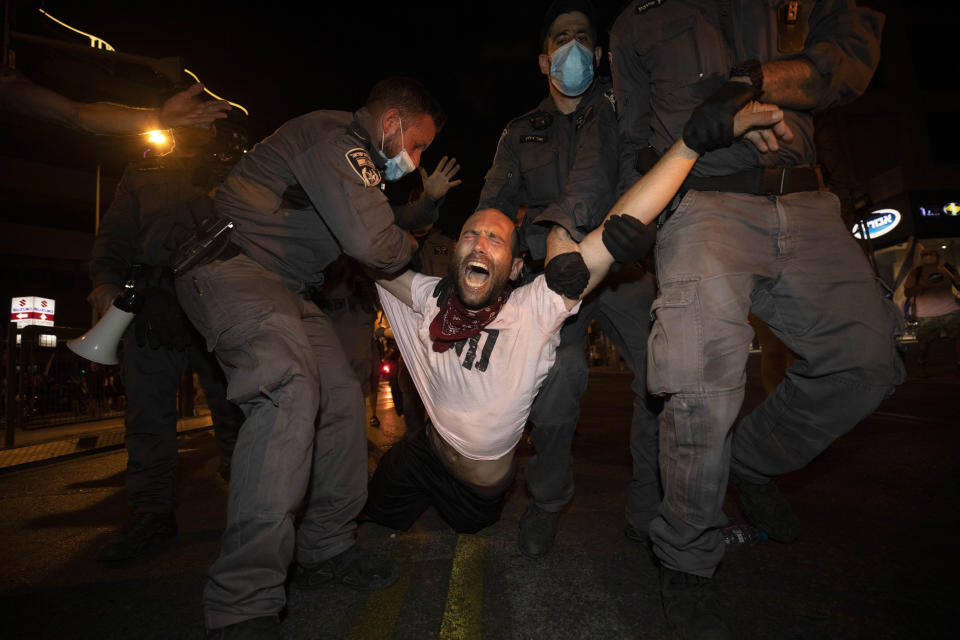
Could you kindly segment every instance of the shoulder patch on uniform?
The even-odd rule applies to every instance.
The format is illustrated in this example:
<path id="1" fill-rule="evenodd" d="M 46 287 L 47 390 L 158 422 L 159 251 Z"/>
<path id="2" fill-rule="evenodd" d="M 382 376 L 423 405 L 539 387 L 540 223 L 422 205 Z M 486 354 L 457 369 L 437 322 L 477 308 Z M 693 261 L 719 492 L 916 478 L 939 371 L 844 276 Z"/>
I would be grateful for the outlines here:
<path id="1" fill-rule="evenodd" d="M 538 134 L 528 134 L 524 135 L 520 135 L 519 139 L 520 143 L 546 143 L 548 139 L 546 135 Z"/>
<path id="2" fill-rule="evenodd" d="M 381 180 L 381 175 L 374 162 L 367 151 L 362 148 L 352 148 L 345 152 L 345 157 L 348 163 L 361 179 L 366 187 L 374 187 L 380 184 Z"/>

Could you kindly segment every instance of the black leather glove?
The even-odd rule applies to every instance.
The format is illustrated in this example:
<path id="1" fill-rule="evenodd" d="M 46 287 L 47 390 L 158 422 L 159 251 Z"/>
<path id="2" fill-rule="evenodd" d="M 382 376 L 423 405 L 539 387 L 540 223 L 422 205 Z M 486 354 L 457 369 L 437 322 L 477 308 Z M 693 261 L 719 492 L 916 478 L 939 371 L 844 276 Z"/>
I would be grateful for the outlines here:
<path id="1" fill-rule="evenodd" d="M 173 292 L 154 287 L 145 289 L 143 307 L 137 314 L 134 321 L 134 328 L 137 344 L 142 347 L 148 346 L 152 349 L 166 348 L 182 351 L 191 343 L 193 336 L 193 329 L 181 308 Z"/>
<path id="2" fill-rule="evenodd" d="M 570 299 L 578 299 L 581 295 L 589 282 L 590 273 L 580 253 L 576 252 L 568 252 L 553 257 L 547 264 L 545 270 L 546 285 L 555 292 Z"/>
<path id="3" fill-rule="evenodd" d="M 656 239 L 655 227 L 649 227 L 632 216 L 618 214 L 610 217 L 604 225 L 601 238 L 604 245 L 617 262 L 624 263 L 635 262 L 645 257 L 654 244 Z"/>
<path id="4" fill-rule="evenodd" d="M 733 131 L 733 121 L 735 114 L 752 100 L 757 99 L 759 95 L 752 85 L 739 82 L 727 81 L 713 94 L 694 110 L 684 127 L 682 138 L 688 147 L 700 154 L 730 145 L 735 139 Z"/>

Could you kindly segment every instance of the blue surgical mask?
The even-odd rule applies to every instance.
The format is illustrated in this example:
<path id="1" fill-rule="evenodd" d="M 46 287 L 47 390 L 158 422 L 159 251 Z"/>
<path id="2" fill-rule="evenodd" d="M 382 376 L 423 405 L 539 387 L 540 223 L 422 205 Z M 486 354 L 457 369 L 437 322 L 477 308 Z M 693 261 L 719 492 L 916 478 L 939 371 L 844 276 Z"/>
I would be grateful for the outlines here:
<path id="1" fill-rule="evenodd" d="M 403 140 L 402 119 L 400 122 L 401 144 L 401 151 L 395 156 L 388 158 L 383 150 L 385 139 L 385 132 L 382 136 L 380 154 L 386 161 L 386 165 L 384 171 L 384 176 L 387 181 L 396 181 L 415 170 L 416 166 L 406 150 Z"/>
<path id="2" fill-rule="evenodd" d="M 594 63 L 592 51 L 576 40 L 572 40 L 554 51 L 551 56 L 550 73 L 551 82 L 558 91 L 568 97 L 575 97 L 584 93 L 591 84 L 594 74 Z"/>

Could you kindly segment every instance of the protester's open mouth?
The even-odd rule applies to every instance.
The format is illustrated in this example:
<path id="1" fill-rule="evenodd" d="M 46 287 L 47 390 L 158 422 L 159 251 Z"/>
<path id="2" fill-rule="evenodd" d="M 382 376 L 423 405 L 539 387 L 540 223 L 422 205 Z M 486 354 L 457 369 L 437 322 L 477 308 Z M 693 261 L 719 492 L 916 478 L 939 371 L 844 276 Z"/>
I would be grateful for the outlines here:
<path id="1" fill-rule="evenodd" d="M 464 280 L 466 285 L 472 288 L 478 288 L 484 286 L 489 279 L 490 275 L 488 268 L 485 264 L 475 261 L 471 261 L 467 263 L 464 272 Z"/>

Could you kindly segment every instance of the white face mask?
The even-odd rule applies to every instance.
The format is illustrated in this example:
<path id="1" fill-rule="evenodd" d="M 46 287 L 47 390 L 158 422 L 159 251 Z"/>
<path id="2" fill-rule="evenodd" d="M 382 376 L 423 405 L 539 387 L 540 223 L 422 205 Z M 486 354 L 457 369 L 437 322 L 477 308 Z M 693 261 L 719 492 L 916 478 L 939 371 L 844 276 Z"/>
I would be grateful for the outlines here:
<path id="1" fill-rule="evenodd" d="M 412 160 L 405 148 L 403 138 L 402 119 L 400 122 L 401 144 L 401 150 L 397 155 L 388 158 L 383 150 L 385 139 L 385 132 L 382 131 L 381 149 L 379 151 L 380 155 L 386 160 L 386 166 L 384 172 L 386 181 L 395 181 L 410 173 L 416 169 L 416 165 Z"/>

